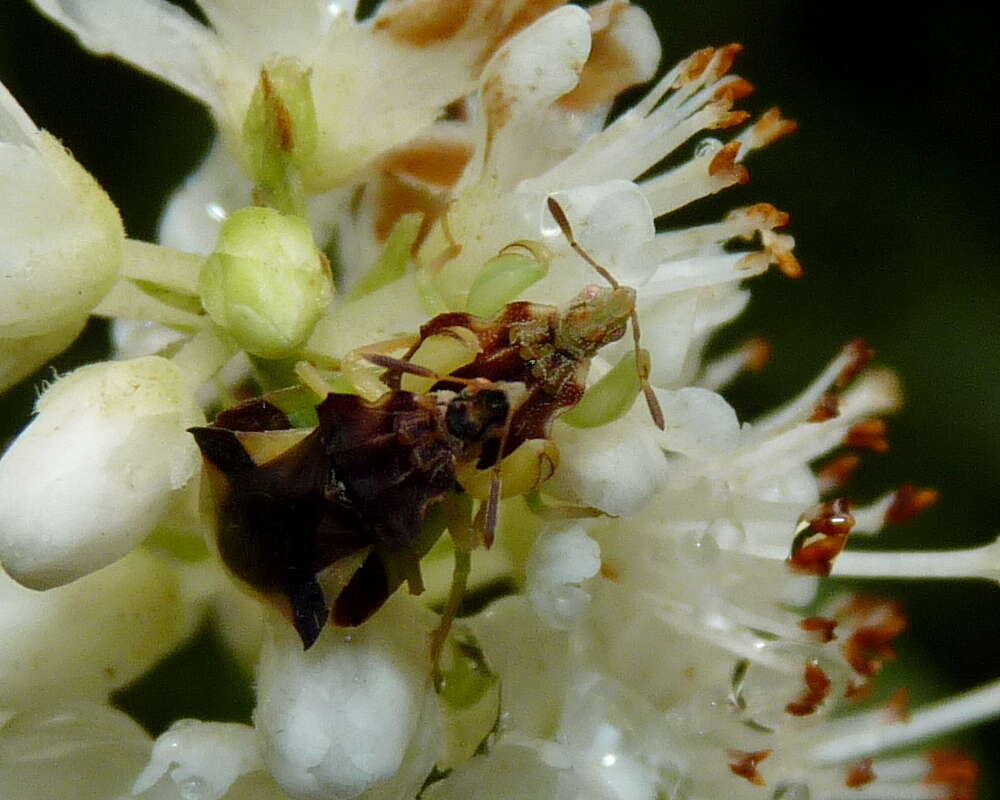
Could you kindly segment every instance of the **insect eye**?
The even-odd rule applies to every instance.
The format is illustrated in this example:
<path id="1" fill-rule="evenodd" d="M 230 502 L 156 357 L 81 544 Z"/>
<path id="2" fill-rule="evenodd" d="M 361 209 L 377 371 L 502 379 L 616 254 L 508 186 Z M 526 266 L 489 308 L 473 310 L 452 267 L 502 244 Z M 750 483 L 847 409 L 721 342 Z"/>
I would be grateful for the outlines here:
<path id="1" fill-rule="evenodd" d="M 485 390 L 480 396 L 489 414 L 489 423 L 496 423 L 505 419 L 509 411 L 510 407 L 506 394 L 500 390 Z"/>
<path id="2" fill-rule="evenodd" d="M 448 431 L 459 439 L 473 440 L 481 436 L 483 425 L 482 421 L 470 414 L 470 404 L 468 400 L 456 399 L 449 404 L 445 416 L 445 420 Z"/>
<path id="3" fill-rule="evenodd" d="M 483 437 L 489 428 L 503 421 L 508 414 L 509 405 L 505 392 L 498 390 L 483 390 L 471 396 L 461 396 L 452 401 L 448 406 L 445 417 L 446 426 L 451 434 L 467 441 L 474 441 Z"/>

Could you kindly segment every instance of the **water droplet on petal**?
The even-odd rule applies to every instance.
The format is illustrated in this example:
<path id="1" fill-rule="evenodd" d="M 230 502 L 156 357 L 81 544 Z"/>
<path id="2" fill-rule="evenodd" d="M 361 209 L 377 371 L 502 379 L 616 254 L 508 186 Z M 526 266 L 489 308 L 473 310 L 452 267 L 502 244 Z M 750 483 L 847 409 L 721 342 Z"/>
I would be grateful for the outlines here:
<path id="1" fill-rule="evenodd" d="M 707 531 L 715 540 L 722 550 L 738 550 L 746 543 L 746 534 L 744 528 L 732 520 L 724 518 L 717 518 L 709 524 Z"/>
<path id="2" fill-rule="evenodd" d="M 178 784 L 178 789 L 183 800 L 210 800 L 211 797 L 209 784 L 203 778 L 197 777 L 190 777 L 185 779 Z"/>
<path id="3" fill-rule="evenodd" d="M 698 142 L 695 149 L 695 156 L 700 158 L 714 155 L 722 149 L 723 145 L 721 141 L 713 137 L 706 137 Z"/>
<path id="4" fill-rule="evenodd" d="M 709 528 L 701 531 L 694 531 L 685 536 L 680 549 L 681 554 L 684 559 L 694 566 L 707 567 L 715 563 L 721 554 L 719 544 Z"/>

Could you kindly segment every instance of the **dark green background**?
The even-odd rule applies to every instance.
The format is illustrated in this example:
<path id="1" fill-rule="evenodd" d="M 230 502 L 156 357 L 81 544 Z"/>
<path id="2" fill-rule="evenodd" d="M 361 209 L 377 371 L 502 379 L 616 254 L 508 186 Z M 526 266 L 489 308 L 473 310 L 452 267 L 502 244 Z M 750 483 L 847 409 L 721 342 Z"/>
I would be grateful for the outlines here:
<path id="1" fill-rule="evenodd" d="M 736 205 L 766 200 L 789 212 L 806 276 L 795 283 L 776 275 L 757 280 L 752 308 L 727 341 L 758 333 L 775 342 L 775 359 L 762 375 L 740 382 L 733 396 L 744 415 L 749 417 L 801 387 L 846 340 L 861 334 L 878 348 L 881 362 L 899 368 L 909 405 L 892 423 L 892 453 L 870 458 L 854 489 L 861 500 L 906 480 L 940 488 L 943 501 L 921 519 L 884 536 L 887 545 L 942 547 L 983 543 L 998 532 L 995 494 L 1000 483 L 1000 428 L 993 421 L 1000 393 L 997 371 L 1000 310 L 997 210 L 997 49 L 992 29 L 969 4 L 942 5 L 920 12 L 888 3 L 710 0 L 652 6 L 668 65 L 700 46 L 738 41 L 747 46 L 736 68 L 759 88 L 744 105 L 758 112 L 776 103 L 801 124 L 800 132 L 751 158 L 752 182 L 688 213 L 695 220 Z M 63 139 L 121 207 L 130 236 L 151 239 L 164 196 L 204 151 L 210 133 L 206 117 L 197 104 L 113 61 L 86 56 L 69 37 L 39 18 L 23 0 L 0 0 L 0 77 L 37 122 Z M 913 623 L 902 648 L 905 661 L 934 657 L 936 676 L 918 694 L 933 697 L 1000 675 L 1000 594 L 992 584 L 947 582 L 895 584 L 890 590 L 904 597 Z M 11 436 L 24 421 L 34 391 L 31 385 L 10 393 L 0 423 L 0 437 Z M 205 699 L 184 695 L 185 713 L 228 713 Z M 1000 738 L 1000 725 L 984 727 L 977 746 L 985 755 Z M 163 709 L 147 711 L 147 722 L 155 729 L 168 721 Z M 74 355 L 94 352 L 93 336 Z M 1000 797 L 1000 790 L 984 788 L 983 797 Z M 195 673 L 205 667 L 181 659 Z M 998 785 L 992 772 L 985 786 Z"/>

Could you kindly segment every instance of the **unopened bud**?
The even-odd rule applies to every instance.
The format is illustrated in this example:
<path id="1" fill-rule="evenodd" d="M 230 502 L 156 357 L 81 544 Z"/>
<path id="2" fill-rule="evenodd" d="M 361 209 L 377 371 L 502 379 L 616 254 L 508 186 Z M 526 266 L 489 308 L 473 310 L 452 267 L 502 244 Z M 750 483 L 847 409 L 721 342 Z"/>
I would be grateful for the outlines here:
<path id="1" fill-rule="evenodd" d="M 466 307 L 471 314 L 490 318 L 506 305 L 519 297 L 524 290 L 545 277 L 548 270 L 549 255 L 544 247 L 532 242 L 519 242 L 510 246 L 483 266 L 470 289 Z"/>
<path id="2" fill-rule="evenodd" d="M 153 356 L 134 360 L 90 364 L 57 381 L 37 402 L 37 416 L 0 459 L 0 561 L 7 572 L 26 587 L 44 589 L 59 586 L 108 565 L 127 554 L 152 531 L 166 511 L 173 493 L 183 487 L 199 467 L 198 451 L 185 429 L 205 420 L 180 370 L 167 359 Z"/>
<path id="3" fill-rule="evenodd" d="M 280 183 L 289 163 L 301 166 L 315 152 L 318 134 L 316 115 L 311 86 L 311 73 L 293 59 L 285 58 L 273 62 L 262 70 L 244 120 L 243 135 L 245 152 L 250 174 L 260 184 L 268 186 Z"/>
<path id="4" fill-rule="evenodd" d="M 274 359 L 291 355 L 305 342 L 332 299 L 333 289 L 328 263 L 314 244 L 312 234 L 305 220 L 266 208 L 250 207 L 233 213 L 222 226 L 215 251 L 203 265 L 199 286 L 203 306 L 214 321 L 230 333 L 241 347 L 253 355 Z"/>
<path id="5" fill-rule="evenodd" d="M 34 369 L 71 341 L 93 309 L 116 282 L 121 268 L 124 231 L 117 209 L 98 184 L 54 137 L 37 129 L 5 88 L 0 84 L 0 235 L 0 351 L 9 350 L 16 363 L 10 363 L 6 352 L 0 369 L 0 389 Z"/>

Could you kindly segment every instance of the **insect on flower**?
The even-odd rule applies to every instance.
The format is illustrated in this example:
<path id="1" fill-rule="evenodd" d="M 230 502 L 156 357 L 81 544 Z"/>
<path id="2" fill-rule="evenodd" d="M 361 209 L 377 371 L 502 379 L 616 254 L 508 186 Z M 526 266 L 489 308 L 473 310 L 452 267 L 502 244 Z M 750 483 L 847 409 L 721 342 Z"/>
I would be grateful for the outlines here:
<path id="1" fill-rule="evenodd" d="M 491 546 L 497 526 L 503 462 L 527 443 L 539 443 L 530 489 L 550 476 L 558 461 L 550 430 L 556 417 L 581 402 L 591 358 L 603 347 L 622 338 L 631 319 L 636 345 L 636 369 L 654 420 L 662 428 L 662 415 L 647 381 L 648 363 L 639 349 L 634 290 L 620 285 L 577 244 L 563 210 L 551 198 L 548 205 L 574 250 L 595 267 L 611 286 L 586 288 L 564 310 L 528 302 L 510 302 L 491 320 L 460 311 L 441 314 L 427 322 L 401 358 L 383 354 L 377 345 L 359 352 L 362 359 L 386 369 L 386 391 L 373 402 L 353 394 L 328 393 L 316 409 L 319 424 L 311 431 L 293 428 L 288 416 L 265 396 L 223 412 L 211 426 L 191 429 L 209 468 L 217 519 L 217 545 L 222 561 L 235 577 L 272 602 L 290 619 L 308 649 L 327 622 L 346 627 L 362 624 L 405 580 L 413 594 L 423 591 L 419 562 L 447 528 L 455 543 L 456 567 L 451 593 L 431 648 L 435 665 L 464 591 L 470 552 L 479 545 Z M 477 354 L 462 366 L 444 375 L 410 361 L 425 341 L 441 334 L 469 342 Z M 486 470 L 489 485 L 473 522 L 468 481 Z M 429 390 L 419 393 L 400 388 L 404 373 L 434 381 Z"/>

